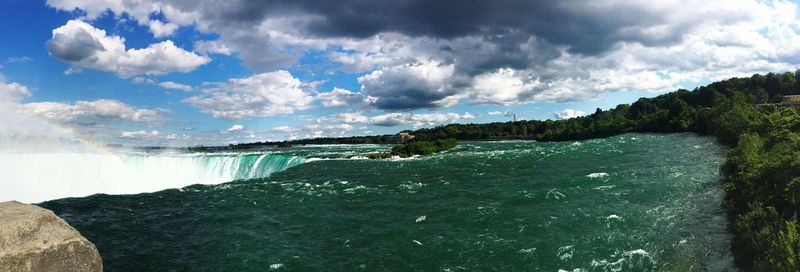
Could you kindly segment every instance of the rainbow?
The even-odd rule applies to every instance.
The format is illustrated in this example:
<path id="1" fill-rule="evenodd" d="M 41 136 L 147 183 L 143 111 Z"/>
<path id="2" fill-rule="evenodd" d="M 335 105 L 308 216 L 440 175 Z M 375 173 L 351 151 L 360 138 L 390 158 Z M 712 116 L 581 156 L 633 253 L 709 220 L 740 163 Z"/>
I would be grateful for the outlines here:
<path id="1" fill-rule="evenodd" d="M 98 142 L 86 135 L 77 132 L 73 128 L 49 119 L 37 116 L 27 115 L 16 115 L 11 117 L 16 119 L 23 122 L 27 125 L 32 125 L 39 128 L 42 128 L 43 132 L 53 136 L 71 140 L 72 141 L 79 145 L 97 153 L 114 155 L 115 153 L 105 144 Z"/>

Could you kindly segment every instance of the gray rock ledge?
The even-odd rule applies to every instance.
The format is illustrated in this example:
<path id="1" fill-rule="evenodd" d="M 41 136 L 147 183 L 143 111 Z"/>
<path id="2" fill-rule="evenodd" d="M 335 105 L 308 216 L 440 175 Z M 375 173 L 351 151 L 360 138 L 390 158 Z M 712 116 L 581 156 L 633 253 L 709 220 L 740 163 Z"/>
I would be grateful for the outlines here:
<path id="1" fill-rule="evenodd" d="M 65 221 L 57 216 L 51 211 L 37 206 L 13 201 L 0 203 L 0 271 L 57 271 L 61 272 L 84 271 L 103 271 L 102 262 L 96 247 Z"/>

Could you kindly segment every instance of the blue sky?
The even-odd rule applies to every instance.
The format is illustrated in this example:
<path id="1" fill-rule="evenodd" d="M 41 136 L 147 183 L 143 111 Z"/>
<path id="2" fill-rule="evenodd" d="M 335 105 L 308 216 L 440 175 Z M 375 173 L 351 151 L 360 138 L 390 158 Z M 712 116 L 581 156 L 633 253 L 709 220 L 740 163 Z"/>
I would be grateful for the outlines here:
<path id="1" fill-rule="evenodd" d="M 800 40 L 795 3 L 782 1 L 691 1 L 657 4 L 640 1 L 580 3 L 554 3 L 546 1 L 505 1 L 433 6 L 423 0 L 398 4 L 393 1 L 320 3 L 312 1 L 194 1 L 172 0 L 56 0 L 42 1 L 0 0 L 0 66 L 0 97 L 7 120 L 24 114 L 69 128 L 73 133 L 108 144 L 191 146 L 314 137 L 395 133 L 399 130 L 453 123 L 480 123 L 510 120 L 509 111 L 521 119 L 554 119 L 571 117 L 681 88 L 692 88 L 719 79 L 756 73 L 794 71 L 800 62 Z"/>

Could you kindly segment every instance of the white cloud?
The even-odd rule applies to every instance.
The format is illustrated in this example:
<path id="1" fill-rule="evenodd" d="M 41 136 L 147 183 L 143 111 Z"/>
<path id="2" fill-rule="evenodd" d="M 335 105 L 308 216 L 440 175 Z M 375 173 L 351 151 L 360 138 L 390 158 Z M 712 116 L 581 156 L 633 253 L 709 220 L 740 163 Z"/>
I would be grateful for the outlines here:
<path id="1" fill-rule="evenodd" d="M 473 103 L 486 103 L 509 104 L 524 101 L 521 97 L 524 93 L 532 92 L 537 85 L 541 84 L 537 81 L 530 81 L 525 78 L 521 78 L 518 72 L 509 68 L 501 68 L 494 72 L 477 75 L 473 80 L 472 93 Z"/>
<path id="2" fill-rule="evenodd" d="M 346 133 L 354 129 L 355 128 L 351 125 L 347 124 L 339 124 L 335 125 L 331 125 L 327 127 L 328 130 L 333 131 L 334 134 L 344 135 Z"/>
<path id="3" fill-rule="evenodd" d="M 497 111 L 491 111 L 487 113 L 488 115 L 492 116 L 503 115 L 504 113 L 505 112 Z"/>
<path id="4" fill-rule="evenodd" d="M 164 82 L 160 82 L 158 85 L 164 88 L 171 89 L 182 90 L 180 91 L 191 92 L 192 90 L 192 86 L 184 84 L 177 83 L 172 81 L 166 81 Z"/>
<path id="5" fill-rule="evenodd" d="M 140 122 L 154 122 L 162 120 L 158 110 L 135 108 L 117 100 L 107 99 L 101 99 L 92 101 L 78 101 L 73 104 L 57 102 L 37 102 L 22 104 L 20 109 L 25 113 L 31 114 L 60 122 L 69 122 L 86 119 L 126 120 Z"/>
<path id="6" fill-rule="evenodd" d="M 194 45 L 194 50 L 201 53 L 205 54 L 209 54 L 213 53 L 214 54 L 231 55 L 233 50 L 226 45 L 222 43 L 215 41 L 197 41 Z"/>
<path id="7" fill-rule="evenodd" d="M 403 113 L 391 113 L 387 114 L 370 117 L 370 124 L 381 126 L 386 126 L 409 125 L 414 127 L 427 126 L 431 126 L 443 123 L 450 123 L 458 121 L 462 117 L 455 113 L 445 113 L 447 114 L 439 113 L 421 114 Z"/>
<path id="8" fill-rule="evenodd" d="M 302 130 L 299 128 L 292 127 L 288 126 L 279 126 L 274 128 L 273 127 L 272 131 L 277 132 L 288 133 L 292 133 L 297 132 Z"/>
<path id="9" fill-rule="evenodd" d="M 365 106 L 370 104 L 374 102 L 376 98 L 369 97 L 364 95 L 360 93 L 352 92 L 348 90 L 334 87 L 334 89 L 329 92 L 325 92 L 317 94 L 315 97 L 316 100 L 321 101 L 322 105 L 327 108 L 333 108 L 351 106 Z"/>
<path id="10" fill-rule="evenodd" d="M 563 109 L 565 110 L 557 111 L 553 114 L 556 119 L 568 119 L 578 117 L 585 115 L 585 113 L 584 112 L 572 109 Z"/>
<path id="11" fill-rule="evenodd" d="M 158 38 L 173 35 L 174 31 L 180 27 L 176 24 L 172 23 L 165 23 L 161 21 L 157 20 L 150 20 L 149 24 L 149 28 L 151 32 L 154 36 Z"/>
<path id="12" fill-rule="evenodd" d="M 33 60 L 34 59 L 26 56 L 17 56 L 15 57 L 8 57 L 6 60 L 7 63 L 23 63 L 32 62 Z"/>
<path id="13" fill-rule="evenodd" d="M 132 83 L 133 82 L 137 84 L 155 84 L 155 82 L 153 79 L 145 77 L 140 76 L 132 79 Z M 70 69 L 72 69 L 71 67 Z"/>
<path id="14" fill-rule="evenodd" d="M 426 126 L 430 126 L 443 123 L 451 123 L 460 120 L 474 119 L 474 116 L 468 113 L 461 115 L 454 113 L 427 113 L 423 114 L 411 113 L 388 113 L 369 117 L 360 113 L 340 113 L 332 116 L 334 120 L 348 124 L 367 124 L 379 126 L 391 126 L 406 125 L 415 127 Z"/>
<path id="15" fill-rule="evenodd" d="M 240 124 L 236 124 L 231 127 L 227 129 L 227 132 L 233 132 L 240 131 L 244 129 L 244 126 Z"/>
<path id="16" fill-rule="evenodd" d="M 3 82 L 0 77 L 0 105 L 7 104 L 15 104 L 20 102 L 24 98 L 31 95 L 29 89 L 25 86 L 14 82 L 8 83 Z"/>
<path id="17" fill-rule="evenodd" d="M 276 71 L 258 74 L 248 77 L 231 79 L 226 82 L 217 84 L 203 91 L 202 95 L 189 97 L 183 101 L 201 109 L 201 111 L 211 114 L 216 118 L 237 119 L 245 117 L 260 117 L 294 113 L 296 110 L 305 109 L 313 99 L 305 89 L 303 83 L 286 71 Z"/>
<path id="18" fill-rule="evenodd" d="M 122 131 L 119 136 L 120 138 L 139 139 L 144 139 L 151 138 L 159 136 L 160 132 L 156 130 L 148 131 L 150 132 L 143 130 L 139 130 L 137 131 Z"/>
<path id="19" fill-rule="evenodd" d="M 800 65 L 800 38 L 796 4 L 788 1 L 726 0 L 650 1 L 571 1 L 557 4 L 541 3 L 542 8 L 530 12 L 553 12 L 554 21 L 513 20 L 531 28 L 509 27 L 504 36 L 482 28 L 482 20 L 473 20 L 476 24 L 463 26 L 477 30 L 453 37 L 438 37 L 433 32 L 413 33 L 402 28 L 418 26 L 429 31 L 446 25 L 409 24 L 381 30 L 389 24 L 375 24 L 378 33 L 327 33 L 323 35 L 313 32 L 321 28 L 350 32 L 348 26 L 314 24 L 338 18 L 328 16 L 337 9 L 314 10 L 315 4 L 299 5 L 293 14 L 270 11 L 283 5 L 245 1 L 225 3 L 191 2 L 166 0 L 138 1 L 106 0 L 48 0 L 48 6 L 67 11 L 82 9 L 90 21 L 108 11 L 119 17 L 126 14 L 141 25 L 150 25 L 153 14 L 161 14 L 165 24 L 194 27 L 202 32 L 219 34 L 219 40 L 197 42 L 194 47 L 198 52 L 237 55 L 249 69 L 256 71 L 291 68 L 306 51 L 315 50 L 350 72 L 371 71 L 360 80 L 362 94 L 377 97 L 376 108 L 391 110 L 445 107 L 462 100 L 477 103 L 510 104 L 532 102 L 559 102 L 592 100 L 605 93 L 625 90 L 658 92 L 675 89 L 681 85 L 768 71 L 791 71 Z M 620 9 L 640 14 L 635 18 L 617 16 Z M 512 12 L 509 8 L 526 3 L 522 1 L 513 5 L 492 4 L 497 8 Z M 396 19 L 406 13 L 398 12 L 384 15 Z M 89 40 L 83 48 L 94 48 Z M 561 24 L 565 19 L 575 24 Z M 330 106 L 342 104 L 330 101 Z"/>
<path id="20" fill-rule="evenodd" d="M 368 123 L 370 119 L 366 116 L 360 113 L 338 113 L 340 114 L 335 114 L 333 117 L 341 122 L 348 123 Z"/>
<path id="21" fill-rule="evenodd" d="M 145 123 L 149 126 L 162 124 L 165 119 L 162 115 L 166 110 L 138 108 L 117 100 L 109 99 L 103 99 L 88 101 L 64 102 L 38 102 L 24 103 L 23 99 L 31 94 L 30 88 L 17 83 L 6 83 L 0 74 L 0 138 L 7 137 L 12 137 L 8 143 L 13 148 L 19 148 L 27 144 L 17 140 L 24 139 L 30 139 L 31 143 L 38 143 L 31 148 L 47 148 L 42 145 L 61 143 L 65 139 L 64 135 L 53 134 L 50 125 L 46 126 L 41 125 L 47 123 L 58 123 L 59 128 L 70 134 L 94 139 L 95 141 L 111 143 L 126 139 L 142 135 L 129 131 L 123 135 L 118 129 L 118 125 L 126 125 L 141 126 L 133 123 Z M 155 138 L 151 137 L 147 140 L 152 143 Z M 0 146 L 3 146 L 3 140 L 0 140 Z M 57 144 L 56 149 L 62 145 Z M 45 122 L 35 120 L 47 120 Z"/>
<path id="22" fill-rule="evenodd" d="M 140 75 L 161 75 L 174 72 L 189 72 L 211 61 L 208 57 L 198 55 L 184 50 L 178 47 L 170 40 L 152 44 L 145 48 L 139 49 L 126 49 L 124 38 L 117 36 L 107 36 L 105 31 L 95 28 L 87 23 L 79 20 L 70 20 L 64 25 L 53 30 L 51 39 L 47 43 L 47 47 L 50 53 L 64 61 L 78 67 L 95 69 L 104 71 L 113 72 L 124 78 Z"/>
<path id="23" fill-rule="evenodd" d="M 358 78 L 358 82 L 362 85 L 361 93 L 377 98 L 374 105 L 380 109 L 395 110 L 402 110 L 420 108 L 431 108 L 454 105 L 458 100 L 457 92 L 453 89 L 450 83 L 454 73 L 454 64 L 443 64 L 437 61 L 431 60 L 394 66 L 377 70 Z"/>

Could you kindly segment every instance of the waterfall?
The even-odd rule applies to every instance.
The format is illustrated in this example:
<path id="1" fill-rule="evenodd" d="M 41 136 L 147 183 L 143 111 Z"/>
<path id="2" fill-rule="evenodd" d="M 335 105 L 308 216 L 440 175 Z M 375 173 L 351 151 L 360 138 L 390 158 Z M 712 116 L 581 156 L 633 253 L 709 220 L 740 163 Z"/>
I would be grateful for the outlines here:
<path id="1" fill-rule="evenodd" d="M 217 184 L 239 179 L 262 178 L 305 162 L 305 158 L 280 154 L 202 153 L 168 154 L 129 153 L 113 154 L 103 154 L 76 152 L 30 153 L 0 152 L 0 201 L 15 200 L 26 202 L 37 202 L 67 197 L 81 197 L 97 193 L 114 194 L 128 194 L 157 191 L 172 188 L 179 188 L 194 184 Z"/>

